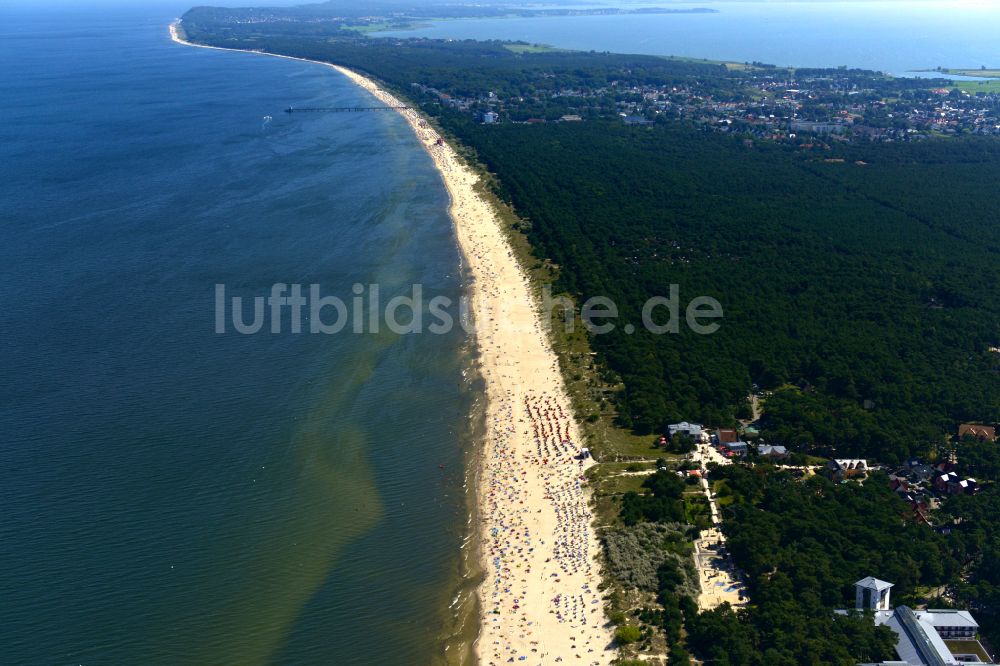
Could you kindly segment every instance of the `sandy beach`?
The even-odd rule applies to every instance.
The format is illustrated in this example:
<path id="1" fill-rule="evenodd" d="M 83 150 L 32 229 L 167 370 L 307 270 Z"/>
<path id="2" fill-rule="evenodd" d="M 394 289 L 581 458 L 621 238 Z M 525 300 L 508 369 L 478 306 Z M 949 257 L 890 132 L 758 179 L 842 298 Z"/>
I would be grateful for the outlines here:
<path id="1" fill-rule="evenodd" d="M 555 356 L 539 319 L 530 283 L 519 267 L 492 205 L 475 192 L 479 177 L 414 109 L 399 109 L 433 160 L 451 197 L 450 212 L 471 279 L 471 300 L 481 372 L 486 384 L 488 430 L 477 487 L 484 580 L 479 588 L 481 631 L 474 649 L 480 664 L 522 663 L 540 666 L 557 663 L 608 664 L 615 656 L 600 594 L 599 543 L 594 531 L 584 470 L 594 462 L 577 460 L 581 439 Z M 402 107 L 402 103 L 369 79 L 342 67 L 318 62 L 335 69 L 387 105 Z M 175 23 L 170 29 L 173 40 L 196 47 L 180 37 Z"/>

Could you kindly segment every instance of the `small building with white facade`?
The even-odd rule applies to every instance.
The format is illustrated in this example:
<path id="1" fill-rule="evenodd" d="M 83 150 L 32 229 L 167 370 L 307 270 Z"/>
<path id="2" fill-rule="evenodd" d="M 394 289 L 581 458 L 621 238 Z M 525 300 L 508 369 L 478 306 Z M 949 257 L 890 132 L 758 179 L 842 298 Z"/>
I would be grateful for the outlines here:
<path id="1" fill-rule="evenodd" d="M 786 447 L 778 445 L 769 445 L 763 444 L 758 447 L 758 454 L 763 457 L 774 458 L 783 458 L 787 456 L 788 452 Z"/>
<path id="2" fill-rule="evenodd" d="M 855 608 L 859 610 L 868 609 L 875 611 L 887 610 L 891 609 L 890 598 L 890 591 L 893 586 L 893 584 L 871 577 L 867 577 L 855 583 L 856 601 Z"/>
<path id="3" fill-rule="evenodd" d="M 668 435 L 671 440 L 677 435 L 687 435 L 691 437 L 697 442 L 708 442 L 708 434 L 704 429 L 702 425 L 685 422 L 667 425 Z"/>

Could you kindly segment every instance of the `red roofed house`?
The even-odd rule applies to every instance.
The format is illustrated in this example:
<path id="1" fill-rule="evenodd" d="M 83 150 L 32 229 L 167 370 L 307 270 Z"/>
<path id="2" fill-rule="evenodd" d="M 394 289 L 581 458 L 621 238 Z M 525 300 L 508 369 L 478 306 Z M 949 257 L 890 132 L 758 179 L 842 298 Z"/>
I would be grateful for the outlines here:
<path id="1" fill-rule="evenodd" d="M 969 436 L 973 437 L 981 441 L 996 441 L 995 427 L 976 424 L 960 424 L 958 431 L 958 435 L 959 439 Z"/>
<path id="2" fill-rule="evenodd" d="M 958 482 L 959 479 L 957 475 L 953 473 L 945 473 L 935 478 L 933 482 L 934 488 L 940 492 L 947 492 L 949 484 Z"/>
<path id="3" fill-rule="evenodd" d="M 724 444 L 738 442 L 739 440 L 739 436 L 737 430 L 720 428 L 717 431 L 718 444 L 722 445 Z"/>

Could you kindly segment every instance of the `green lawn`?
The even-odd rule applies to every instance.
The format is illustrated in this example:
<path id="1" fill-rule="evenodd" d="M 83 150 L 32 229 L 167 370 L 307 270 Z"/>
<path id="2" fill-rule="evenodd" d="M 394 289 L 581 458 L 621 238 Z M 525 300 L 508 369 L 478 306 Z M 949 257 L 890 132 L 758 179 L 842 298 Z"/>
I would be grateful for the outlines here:
<path id="1" fill-rule="evenodd" d="M 616 477 L 624 476 L 627 478 L 637 478 L 641 481 L 646 476 L 637 474 L 633 472 L 646 471 L 650 473 L 655 471 L 653 463 L 640 463 L 608 462 L 593 467 L 588 470 L 587 475 L 593 484 L 598 487 L 607 480 Z"/>
<path id="2" fill-rule="evenodd" d="M 947 69 L 939 70 L 943 73 L 954 75 L 987 78 L 1000 78 L 1000 69 L 991 69 L 973 68 L 971 69 Z"/>
<path id="3" fill-rule="evenodd" d="M 993 80 L 973 81 L 955 81 L 953 87 L 965 92 L 973 94 L 977 92 L 992 93 L 1000 92 L 1000 79 Z"/>
<path id="4" fill-rule="evenodd" d="M 597 525 L 610 525 L 617 521 L 620 507 L 619 498 L 625 493 L 631 491 L 641 492 L 643 483 L 648 476 L 634 474 L 622 475 L 637 463 L 615 463 L 611 462 L 598 465 L 590 468 L 586 473 L 593 489 L 594 504 Z"/>
<path id="5" fill-rule="evenodd" d="M 707 498 L 703 494 L 696 496 L 684 496 L 686 519 L 689 524 L 704 524 L 710 521 L 710 510 Z"/>
<path id="6" fill-rule="evenodd" d="M 658 56 L 663 59 L 676 62 L 686 62 L 704 64 L 709 64 L 724 65 L 729 71 L 745 71 L 757 69 L 754 65 L 746 63 L 733 62 L 700 58 L 680 56 Z"/>
<path id="7" fill-rule="evenodd" d="M 984 80 L 978 81 L 953 81 L 950 87 L 969 93 L 982 92 L 991 93 L 1000 92 L 1000 69 L 966 69 L 945 68 L 938 70 L 914 70 L 925 73 L 940 73 L 943 77 L 947 75 L 964 76 L 979 78 Z"/>
<path id="8" fill-rule="evenodd" d="M 588 429 L 591 439 L 603 455 L 605 460 L 626 459 L 643 459 L 653 461 L 661 457 L 673 461 L 680 461 L 684 457 L 666 453 L 654 446 L 654 436 L 637 436 L 626 430 L 616 427 L 603 418 L 600 422 L 589 425 Z"/>
<path id="9" fill-rule="evenodd" d="M 976 654 L 985 663 L 990 663 L 991 659 L 978 641 L 972 640 L 944 640 L 945 644 L 953 654 Z"/>
<path id="10" fill-rule="evenodd" d="M 642 485 L 647 477 L 635 475 L 611 477 L 602 481 L 600 488 L 597 492 L 603 495 L 610 495 L 617 496 L 631 491 L 638 492 L 642 492 Z"/>

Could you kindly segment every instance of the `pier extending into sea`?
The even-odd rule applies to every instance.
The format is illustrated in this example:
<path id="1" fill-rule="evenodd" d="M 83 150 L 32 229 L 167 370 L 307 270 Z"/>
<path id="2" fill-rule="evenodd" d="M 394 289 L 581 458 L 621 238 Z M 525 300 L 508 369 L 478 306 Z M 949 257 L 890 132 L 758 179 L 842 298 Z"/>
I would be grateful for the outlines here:
<path id="1" fill-rule="evenodd" d="M 285 111 L 286 113 L 305 112 L 360 112 L 375 111 L 398 110 L 406 110 L 412 108 L 408 106 L 384 106 L 362 107 L 308 107 L 298 108 L 289 106 Z"/>

